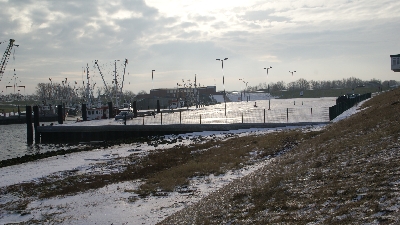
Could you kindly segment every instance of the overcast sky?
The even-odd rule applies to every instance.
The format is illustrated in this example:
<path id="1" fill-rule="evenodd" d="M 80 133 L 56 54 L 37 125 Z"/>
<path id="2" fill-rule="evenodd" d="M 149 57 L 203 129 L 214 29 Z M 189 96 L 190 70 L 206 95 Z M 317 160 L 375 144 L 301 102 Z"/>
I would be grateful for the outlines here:
<path id="1" fill-rule="evenodd" d="M 186 0 L 182 1 L 164 0 L 60 0 L 56 1 L 30 0 L 0 0 L 1 15 L 0 20 L 0 42 L 0 54 L 4 53 L 10 38 L 15 39 L 15 46 L 0 84 L 3 94 L 12 92 L 6 85 L 25 85 L 27 94 L 35 91 L 37 83 L 53 81 L 59 83 L 67 78 L 71 85 L 82 84 L 82 76 L 85 81 L 84 67 L 89 64 L 90 83 L 100 87 L 111 83 L 114 76 L 114 63 L 117 59 L 118 79 L 122 79 L 124 59 L 128 59 L 125 74 L 124 90 L 130 90 L 136 93 L 142 90 L 148 91 L 152 88 L 173 88 L 184 79 L 193 81 L 196 73 L 200 86 L 217 85 L 217 90 L 223 90 L 222 79 L 224 73 L 226 90 L 238 90 L 243 88 L 242 78 L 252 86 L 261 83 L 283 81 L 287 83 L 303 78 L 307 80 L 333 80 L 352 77 L 368 80 L 375 78 L 382 80 L 400 80 L 400 74 L 390 71 L 390 54 L 400 54 L 400 0 L 301 0 L 295 1 L 273 0 L 221 1 L 209 0 Z M 98 60 L 104 79 L 104 83 L 98 70 L 93 61 Z M 226 58 L 223 72 L 218 58 Z M 151 77 L 151 70 L 155 70 L 153 81 Z M 272 66 L 268 73 L 263 68 Z M 296 70 L 293 75 L 288 72 Z"/>

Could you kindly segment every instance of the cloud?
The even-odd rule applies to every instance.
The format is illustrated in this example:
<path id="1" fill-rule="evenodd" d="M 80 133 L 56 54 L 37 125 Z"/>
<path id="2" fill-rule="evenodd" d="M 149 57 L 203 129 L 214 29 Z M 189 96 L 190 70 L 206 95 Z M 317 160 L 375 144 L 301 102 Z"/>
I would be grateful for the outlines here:
<path id="1" fill-rule="evenodd" d="M 244 20 L 249 21 L 265 21 L 272 22 L 276 21 L 277 22 L 281 22 L 290 21 L 290 18 L 285 17 L 281 16 L 276 16 L 272 15 L 275 11 L 270 9 L 270 10 L 251 11 L 246 12 L 243 16 L 239 16 Z"/>
<path id="2" fill-rule="evenodd" d="M 394 76 L 382 58 L 386 58 L 400 47 L 395 31 L 399 27 L 400 3 L 391 0 L 375 1 L 371 0 L 357 1 L 340 0 L 336 1 L 316 0 L 281 1 L 277 0 L 259 1 L 253 0 L 245 1 L 217 2 L 209 0 L 184 1 L 154 0 L 110 0 L 77 1 L 18 0 L 20 1 L 0 1 L 0 8 L 4 9 L 0 18 L 0 40 L 15 39 L 20 46 L 16 51 L 16 60 L 9 64 L 17 68 L 18 74 L 34 87 L 28 87 L 33 93 L 35 82 L 48 80 L 48 77 L 63 77 L 67 75 L 72 79 L 82 79 L 81 69 L 88 63 L 92 67 L 95 59 L 105 63 L 120 59 L 128 58 L 130 77 L 146 77 L 141 82 L 140 89 L 149 89 L 147 71 L 157 67 L 157 73 L 173 80 L 189 74 L 198 74 L 212 78 L 221 72 L 215 67 L 215 58 L 229 57 L 226 71 L 229 75 L 227 81 L 233 77 L 249 76 L 255 83 L 261 68 L 267 63 L 274 68 L 273 73 L 278 74 L 281 68 L 283 78 L 289 70 L 305 71 L 309 67 L 310 71 L 326 72 L 327 76 L 340 68 L 324 69 L 331 67 L 332 61 L 340 65 L 342 76 L 357 76 L 362 61 L 368 61 L 368 66 L 375 66 L 364 76 L 373 76 L 379 71 L 384 71 L 382 76 L 392 80 Z M 173 84 L 166 79 L 158 86 L 167 87 Z M 0 53 L 4 52 L 6 44 L 0 44 Z"/>
<path id="3" fill-rule="evenodd" d="M 189 13 L 188 18 L 191 20 L 195 21 L 199 23 L 203 22 L 204 23 L 208 23 L 212 21 L 215 21 L 216 19 L 216 17 L 214 16 L 205 16 L 197 14 L 190 14 Z"/>

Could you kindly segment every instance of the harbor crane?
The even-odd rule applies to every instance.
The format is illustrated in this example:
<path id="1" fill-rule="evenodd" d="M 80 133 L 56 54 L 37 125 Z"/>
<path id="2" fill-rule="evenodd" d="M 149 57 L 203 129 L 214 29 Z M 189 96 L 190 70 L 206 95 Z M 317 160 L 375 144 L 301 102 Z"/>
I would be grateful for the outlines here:
<path id="1" fill-rule="evenodd" d="M 103 75 L 102 71 L 100 69 L 99 65 L 98 60 L 95 60 L 95 65 L 96 65 L 98 69 L 104 84 L 106 91 L 107 94 L 108 92 L 108 88 Z"/>
<path id="2" fill-rule="evenodd" d="M 11 55 L 11 51 L 14 45 L 18 47 L 20 45 L 16 45 L 14 44 L 15 40 L 14 39 L 10 39 L 9 41 L 9 45 L 7 46 L 6 50 L 3 55 L 0 66 L 0 81 L 1 81 L 6 67 L 10 56 Z"/>

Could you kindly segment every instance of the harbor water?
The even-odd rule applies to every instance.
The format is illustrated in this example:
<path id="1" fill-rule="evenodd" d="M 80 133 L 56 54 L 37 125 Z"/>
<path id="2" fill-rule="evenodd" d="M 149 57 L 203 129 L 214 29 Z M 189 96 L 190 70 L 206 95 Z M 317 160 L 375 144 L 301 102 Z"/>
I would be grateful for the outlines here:
<path id="1" fill-rule="evenodd" d="M 19 157 L 26 155 L 31 155 L 44 152 L 51 151 L 55 151 L 61 149 L 67 149 L 71 147 L 67 145 L 43 144 L 27 144 L 27 124 L 9 124 L 7 125 L 0 125 L 0 132 L 1 136 L 0 143 L 0 160 L 4 160 Z M 48 126 L 52 123 L 58 123 L 56 122 L 41 122 L 40 125 Z M 67 124 L 72 122 L 73 119 L 65 121 Z"/>
<path id="2" fill-rule="evenodd" d="M 182 123 L 192 124 L 199 123 L 199 116 L 202 123 L 239 123 L 243 120 L 247 122 L 243 112 L 250 112 L 248 122 L 263 122 L 262 114 L 253 112 L 265 109 L 267 110 L 267 121 L 272 122 L 284 123 L 287 122 L 328 122 L 327 113 L 329 107 L 335 105 L 335 98 L 274 99 L 268 100 L 258 99 L 254 97 L 252 101 L 232 102 L 226 103 L 227 116 L 224 117 L 225 111 L 225 103 L 207 106 L 197 110 L 194 106 L 184 113 L 190 114 L 192 117 L 187 117 L 186 121 L 182 121 Z M 4 160 L 23 156 L 27 154 L 29 155 L 71 148 L 72 146 L 57 144 L 36 144 L 28 145 L 26 141 L 27 137 L 27 124 L 11 124 L 9 125 L 0 125 L 0 132 L 1 136 L 0 147 L 0 160 Z M 147 124 L 158 124 L 160 119 L 157 114 L 157 116 L 134 120 L 127 121 L 127 125 L 136 125 L 143 124 L 143 120 Z M 179 113 L 169 114 L 165 114 L 162 119 L 163 124 L 179 123 Z M 91 122 L 76 123 L 76 118 L 67 118 L 64 125 L 90 125 Z M 119 124 L 123 125 L 122 121 L 117 121 L 110 119 L 103 122 L 99 121 L 93 121 L 96 125 Z M 287 121 L 286 112 L 287 107 L 298 112 L 305 112 L 307 113 L 292 114 L 296 116 L 291 118 Z M 49 126 L 51 122 L 41 122 L 40 125 Z M 312 107 L 313 116 L 311 118 L 309 112 Z M 256 114 L 258 118 L 251 118 Z M 52 122 L 57 126 L 57 121 Z M 277 118 L 272 117 L 276 114 Z"/>

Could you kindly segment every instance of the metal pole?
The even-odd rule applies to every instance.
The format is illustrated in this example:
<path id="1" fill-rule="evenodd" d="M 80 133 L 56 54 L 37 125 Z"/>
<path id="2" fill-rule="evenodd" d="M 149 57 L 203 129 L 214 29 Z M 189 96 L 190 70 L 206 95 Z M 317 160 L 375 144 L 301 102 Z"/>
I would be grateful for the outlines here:
<path id="1" fill-rule="evenodd" d="M 32 118 L 32 110 L 31 106 L 26 106 L 26 116 L 27 132 L 27 142 L 28 144 L 32 144 L 33 142 L 33 135 Z"/>
<path id="2" fill-rule="evenodd" d="M 113 112 L 113 107 L 112 102 L 108 102 L 108 107 L 109 113 L 108 117 L 109 119 L 114 117 Z"/>
<path id="3" fill-rule="evenodd" d="M 226 116 L 226 99 L 225 101 L 225 118 Z"/>
<path id="4" fill-rule="evenodd" d="M 287 123 L 288 121 L 288 107 L 287 109 Z"/>
<path id="5" fill-rule="evenodd" d="M 40 135 L 37 131 L 37 127 L 39 126 L 39 107 L 37 106 L 33 106 L 34 118 L 34 126 L 35 138 L 35 142 L 36 144 L 40 143 Z"/>
<path id="6" fill-rule="evenodd" d="M 116 59 L 115 62 L 115 68 L 114 75 L 115 89 L 115 101 L 117 109 L 119 107 L 117 97 L 117 91 L 118 87 L 117 84 L 116 71 L 117 73 L 116 68 Z"/>
<path id="7" fill-rule="evenodd" d="M 62 105 L 58 105 L 57 107 L 58 113 L 58 122 L 59 124 L 63 124 L 63 114 L 62 116 L 63 112 Z"/>
<path id="8" fill-rule="evenodd" d="M 83 121 L 87 121 L 87 111 L 86 108 L 87 110 L 86 104 L 82 104 L 82 119 Z"/>
<path id="9" fill-rule="evenodd" d="M 264 108 L 264 124 L 266 120 L 266 110 Z"/>

